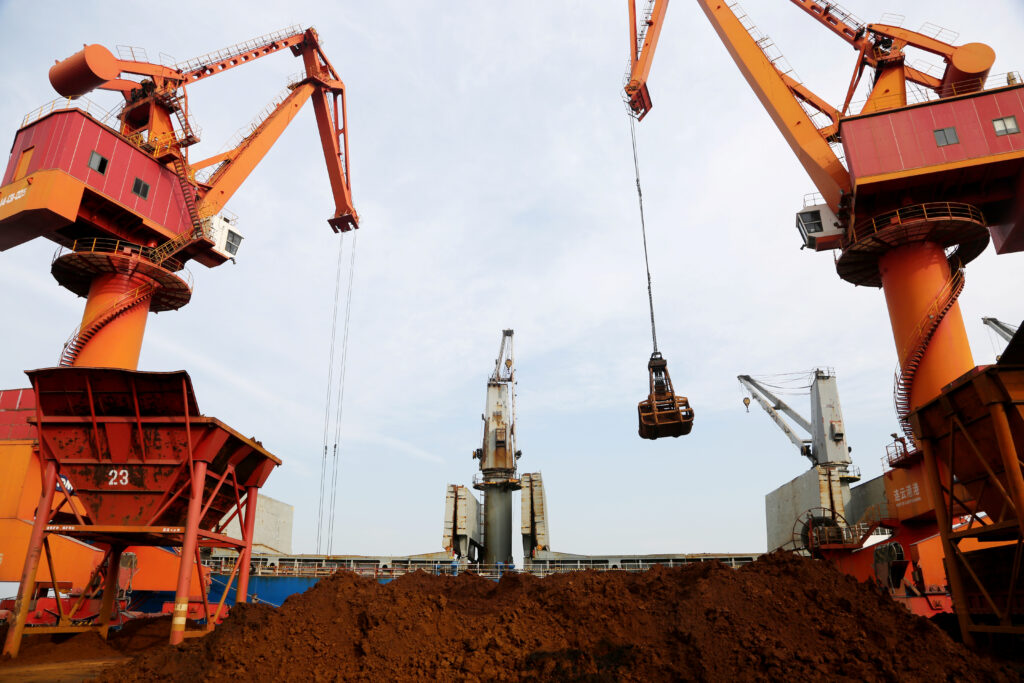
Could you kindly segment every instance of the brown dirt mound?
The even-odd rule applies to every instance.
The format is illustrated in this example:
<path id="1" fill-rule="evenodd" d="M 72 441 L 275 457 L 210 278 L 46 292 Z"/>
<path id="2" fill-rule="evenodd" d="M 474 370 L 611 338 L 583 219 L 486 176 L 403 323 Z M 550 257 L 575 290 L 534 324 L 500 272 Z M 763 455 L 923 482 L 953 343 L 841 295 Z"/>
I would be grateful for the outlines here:
<path id="1" fill-rule="evenodd" d="M 105 641 L 95 632 L 73 634 L 31 635 L 31 631 L 22 640 L 17 659 L 0 658 L 0 681 L 4 680 L 3 668 L 18 668 L 33 664 L 115 659 L 124 656 L 131 656 L 160 645 L 166 644 L 170 628 L 170 616 L 130 621 L 120 629 L 110 631 L 109 639 Z M 0 645 L 5 640 L 8 625 L 0 623 Z"/>
<path id="2" fill-rule="evenodd" d="M 882 594 L 822 563 L 775 553 L 737 571 L 714 563 L 671 569 L 657 567 L 645 573 L 574 573 L 542 578 L 510 574 L 497 583 L 467 574 L 452 578 L 413 573 L 384 586 L 343 571 L 277 607 L 246 605 L 233 608 L 229 619 L 212 634 L 177 647 L 159 645 L 105 675 L 107 681 L 168 680 L 474 680 L 643 681 L 666 680 L 911 680 L 1016 681 L 1017 674 L 965 650 L 927 620 L 914 616 Z"/>

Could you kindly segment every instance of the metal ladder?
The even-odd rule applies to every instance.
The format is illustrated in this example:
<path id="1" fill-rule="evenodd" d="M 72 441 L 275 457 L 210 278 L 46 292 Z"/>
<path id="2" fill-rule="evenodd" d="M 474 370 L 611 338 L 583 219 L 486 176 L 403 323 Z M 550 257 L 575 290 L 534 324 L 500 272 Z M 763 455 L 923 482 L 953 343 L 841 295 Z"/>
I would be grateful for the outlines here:
<path id="1" fill-rule="evenodd" d="M 109 307 L 98 315 L 84 327 L 80 326 L 72 334 L 64 345 L 59 360 L 59 365 L 63 367 L 71 366 L 87 343 L 107 324 L 137 305 L 152 298 L 158 288 L 157 282 L 150 281 L 124 294 Z"/>
<path id="2" fill-rule="evenodd" d="M 910 351 L 900 362 L 900 369 L 895 376 L 894 401 L 898 418 L 905 435 L 914 443 L 913 431 L 908 417 L 911 409 L 910 395 L 914 379 L 928 345 L 937 328 L 958 298 L 964 288 L 964 269 L 958 266 L 940 291 L 912 335 L 914 342 Z"/>

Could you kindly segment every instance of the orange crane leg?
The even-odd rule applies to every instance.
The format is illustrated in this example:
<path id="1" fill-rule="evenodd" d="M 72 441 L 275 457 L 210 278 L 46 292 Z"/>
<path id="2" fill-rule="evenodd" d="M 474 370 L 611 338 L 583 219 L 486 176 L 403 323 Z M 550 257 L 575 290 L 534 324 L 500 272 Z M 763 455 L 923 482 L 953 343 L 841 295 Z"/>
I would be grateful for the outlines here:
<path id="1" fill-rule="evenodd" d="M 950 278 L 950 269 L 943 247 L 929 242 L 920 242 L 896 248 L 882 256 L 878 262 L 898 355 L 904 359 L 918 339 L 921 323 L 933 310 L 931 306 Z M 954 303 L 933 334 L 916 373 L 910 395 L 910 406 L 915 408 L 933 399 L 940 394 L 941 388 L 973 368 L 974 363 L 959 305 Z"/>
<path id="2" fill-rule="evenodd" d="M 99 276 L 92 282 L 82 320 L 81 331 L 86 331 L 94 321 L 111 315 L 120 307 L 126 307 L 100 327 L 82 348 L 72 364 L 78 367 L 109 367 L 133 370 L 137 369 L 151 298 L 147 296 L 136 297 L 133 293 L 142 293 L 139 288 L 144 288 L 149 280 L 143 276 L 113 273 Z"/>

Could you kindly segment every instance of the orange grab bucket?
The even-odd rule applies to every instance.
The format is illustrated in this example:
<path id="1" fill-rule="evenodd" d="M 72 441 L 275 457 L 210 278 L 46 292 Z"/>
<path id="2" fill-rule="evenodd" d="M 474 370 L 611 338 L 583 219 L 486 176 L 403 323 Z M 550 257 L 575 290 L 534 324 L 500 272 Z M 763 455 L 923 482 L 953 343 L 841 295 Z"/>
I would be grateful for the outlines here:
<path id="1" fill-rule="evenodd" d="M 638 404 L 639 432 L 640 437 L 646 439 L 656 439 L 666 437 L 676 437 L 689 434 L 692 428 L 694 413 L 686 397 L 674 395 L 670 376 L 667 369 L 667 362 L 659 352 L 654 352 L 649 362 L 650 390 L 648 398 Z"/>

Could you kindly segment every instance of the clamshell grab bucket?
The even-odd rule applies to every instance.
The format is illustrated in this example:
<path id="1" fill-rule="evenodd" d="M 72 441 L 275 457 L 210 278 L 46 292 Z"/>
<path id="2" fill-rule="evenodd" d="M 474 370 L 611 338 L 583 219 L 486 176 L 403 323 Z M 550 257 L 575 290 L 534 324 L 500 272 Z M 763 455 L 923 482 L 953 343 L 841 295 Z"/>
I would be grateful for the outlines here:
<path id="1" fill-rule="evenodd" d="M 689 434 L 692 428 L 694 413 L 686 397 L 678 396 L 674 394 L 666 360 L 656 351 L 649 360 L 650 392 L 648 399 L 638 404 L 639 433 L 641 438 L 652 440 L 665 437 L 676 437 Z"/>

